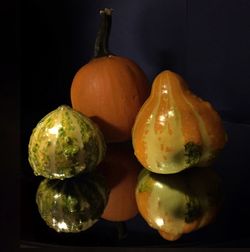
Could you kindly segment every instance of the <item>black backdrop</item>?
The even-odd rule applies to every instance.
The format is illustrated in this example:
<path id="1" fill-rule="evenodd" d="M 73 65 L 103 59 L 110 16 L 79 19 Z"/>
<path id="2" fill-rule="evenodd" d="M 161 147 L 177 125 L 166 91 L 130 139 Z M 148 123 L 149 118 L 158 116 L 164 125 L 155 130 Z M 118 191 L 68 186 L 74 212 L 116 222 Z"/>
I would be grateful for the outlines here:
<path id="1" fill-rule="evenodd" d="M 157 73 L 165 69 L 170 69 L 179 73 L 187 80 L 191 89 L 205 99 L 209 100 L 223 115 L 232 117 L 236 120 L 249 121 L 250 115 L 248 111 L 250 104 L 250 70 L 250 0 L 155 0 L 101 1 L 87 0 L 55 1 L 43 0 L 26 0 L 21 3 L 22 13 L 21 17 L 22 59 L 21 108 L 25 114 L 35 113 L 39 117 L 54 109 L 62 103 L 70 104 L 69 92 L 72 79 L 76 71 L 92 57 L 94 42 L 99 22 L 99 8 L 110 7 L 114 9 L 110 45 L 111 50 L 116 54 L 132 58 L 143 68 L 151 82 Z"/>

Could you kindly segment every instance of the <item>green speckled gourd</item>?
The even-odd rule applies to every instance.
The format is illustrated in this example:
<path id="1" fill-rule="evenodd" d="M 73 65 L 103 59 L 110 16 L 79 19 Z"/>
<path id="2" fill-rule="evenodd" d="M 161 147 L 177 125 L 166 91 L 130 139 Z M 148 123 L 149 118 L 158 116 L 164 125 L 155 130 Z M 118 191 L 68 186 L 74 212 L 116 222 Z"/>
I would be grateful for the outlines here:
<path id="1" fill-rule="evenodd" d="M 109 192 L 103 177 L 95 172 L 87 174 L 84 174 L 71 178 L 63 180 L 53 179 L 55 180 L 44 179 L 40 184 L 37 190 L 36 201 L 40 215 L 47 225 L 58 232 L 71 233 L 75 233 L 83 231 L 91 227 L 98 221 L 106 206 L 108 198 Z"/>
<path id="2" fill-rule="evenodd" d="M 222 195 L 220 178 L 214 170 L 210 167 L 202 168 L 191 168 L 182 172 L 174 174 L 157 174 L 145 169 L 140 173 L 136 190 L 136 199 L 139 211 L 143 217 L 152 228 L 156 229 L 163 238 L 167 240 L 178 240 L 183 234 L 192 232 L 211 223 L 216 216 L 222 204 Z"/>
<path id="3" fill-rule="evenodd" d="M 69 178 L 86 171 L 92 171 L 104 158 L 106 151 L 106 146 L 103 135 L 96 124 L 88 117 L 74 110 L 70 107 L 66 105 L 62 105 L 45 116 L 37 125 L 32 132 L 28 146 L 29 162 L 34 171 L 35 175 L 42 176 L 51 179 L 62 179 Z"/>

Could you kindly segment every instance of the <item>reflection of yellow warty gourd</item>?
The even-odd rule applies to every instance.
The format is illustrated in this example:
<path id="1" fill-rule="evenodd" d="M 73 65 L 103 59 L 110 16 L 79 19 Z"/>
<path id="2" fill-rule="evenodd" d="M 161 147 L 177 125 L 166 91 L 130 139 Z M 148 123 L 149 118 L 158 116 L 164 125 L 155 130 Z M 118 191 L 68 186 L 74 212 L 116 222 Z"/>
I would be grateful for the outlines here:
<path id="1" fill-rule="evenodd" d="M 135 155 L 144 167 L 154 172 L 164 174 L 175 173 L 185 169 L 191 166 L 208 166 L 218 153 L 224 147 L 227 138 L 220 116 L 211 105 L 209 102 L 203 100 L 192 93 L 188 88 L 182 77 L 173 72 L 167 70 L 160 73 L 155 79 L 152 86 L 151 94 L 140 110 L 136 118 L 132 133 L 133 145 L 135 151 Z"/>
<path id="2" fill-rule="evenodd" d="M 222 201 L 221 186 L 220 179 L 215 171 L 209 167 L 205 167 L 203 168 L 192 168 L 176 174 L 156 174 L 145 169 L 140 173 L 136 189 L 136 199 L 139 211 L 143 217 L 152 228 L 156 229 L 163 238 L 167 240 L 178 240 L 183 234 L 192 232 L 209 224 L 216 216 L 221 206 Z"/>

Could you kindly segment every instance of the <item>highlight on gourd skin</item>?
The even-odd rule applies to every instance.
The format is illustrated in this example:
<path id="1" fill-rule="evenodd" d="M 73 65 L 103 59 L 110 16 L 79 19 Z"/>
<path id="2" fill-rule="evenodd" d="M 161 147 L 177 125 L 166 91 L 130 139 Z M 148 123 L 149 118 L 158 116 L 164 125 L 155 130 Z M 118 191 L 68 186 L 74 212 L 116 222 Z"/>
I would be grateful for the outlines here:
<path id="1" fill-rule="evenodd" d="M 97 125 L 90 119 L 66 105 L 62 105 L 49 113 L 41 119 L 33 130 L 29 140 L 28 151 L 28 160 L 36 176 L 39 175 L 52 179 L 62 179 L 69 178 L 81 173 L 92 170 L 103 160 L 106 150 L 106 144 L 103 136 Z"/>
<path id="2" fill-rule="evenodd" d="M 222 201 L 221 180 L 215 171 L 209 167 L 203 168 L 201 169 L 196 167 L 179 173 L 168 175 L 158 174 L 151 172 L 146 169 L 142 170 L 136 188 L 136 198 L 139 211 L 150 227 L 156 229 L 163 238 L 172 241 L 179 239 L 184 234 L 192 232 L 201 228 L 207 225 L 213 221 L 221 207 Z"/>
<path id="3" fill-rule="evenodd" d="M 90 174 L 77 176 L 73 178 L 63 180 L 53 179 L 45 179 L 41 181 L 37 189 L 36 196 L 36 201 L 39 213 L 48 226 L 58 232 L 71 233 L 76 233 L 87 230 L 95 224 L 101 217 L 101 215 L 105 208 L 108 200 L 109 190 L 104 178 L 97 171 Z"/>
<path id="4" fill-rule="evenodd" d="M 179 172 L 189 167 L 196 166 L 208 166 L 216 157 L 223 148 L 226 142 L 226 133 L 223 127 L 223 124 L 219 115 L 209 102 L 203 100 L 195 95 L 188 89 L 187 85 L 181 76 L 171 71 L 167 70 L 162 72 L 157 75 L 152 85 L 151 93 L 149 97 L 138 112 L 132 131 L 132 137 L 135 154 L 144 167 L 154 172 L 165 174 Z"/>

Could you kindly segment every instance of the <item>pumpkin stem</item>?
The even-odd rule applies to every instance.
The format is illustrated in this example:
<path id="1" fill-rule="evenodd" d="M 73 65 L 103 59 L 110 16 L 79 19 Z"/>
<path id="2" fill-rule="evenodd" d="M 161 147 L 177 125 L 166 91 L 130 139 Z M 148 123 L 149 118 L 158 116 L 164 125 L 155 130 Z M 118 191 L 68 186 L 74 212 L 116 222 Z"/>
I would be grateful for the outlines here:
<path id="1" fill-rule="evenodd" d="M 96 58 L 110 55 L 111 54 L 108 47 L 109 36 L 111 28 L 112 18 L 112 11 L 114 10 L 107 8 L 103 9 L 105 10 L 100 10 L 101 20 L 95 43 L 94 56 L 94 58 Z"/>
<path id="2" fill-rule="evenodd" d="M 126 223 L 123 221 L 118 221 L 120 222 L 116 222 L 116 224 L 118 235 L 118 240 L 120 240 L 124 239 L 127 235 L 127 230 Z"/>

